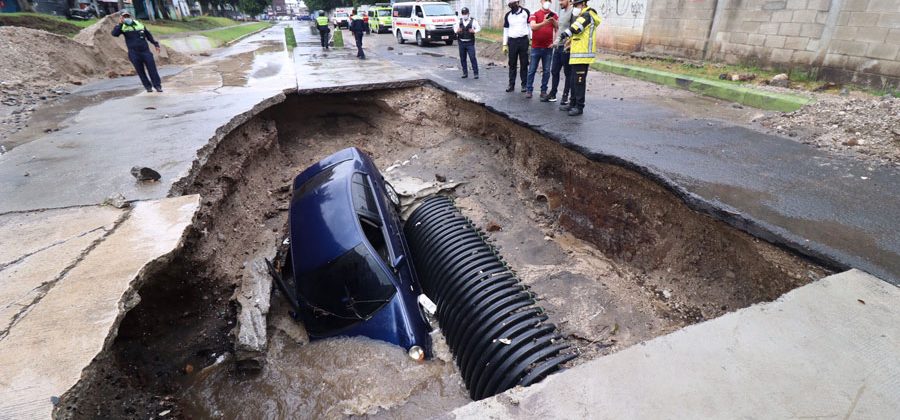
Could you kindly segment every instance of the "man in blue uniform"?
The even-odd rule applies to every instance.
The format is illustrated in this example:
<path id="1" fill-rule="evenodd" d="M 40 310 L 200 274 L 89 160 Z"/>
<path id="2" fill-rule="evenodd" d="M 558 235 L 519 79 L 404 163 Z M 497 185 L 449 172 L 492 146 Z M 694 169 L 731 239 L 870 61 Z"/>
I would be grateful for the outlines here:
<path id="1" fill-rule="evenodd" d="M 369 26 L 365 22 L 362 16 L 359 15 L 356 9 L 354 9 L 351 15 L 349 28 L 354 36 L 357 48 L 357 58 L 361 59 L 365 59 L 365 55 L 362 44 L 363 44 L 363 37 Z"/>
<path id="2" fill-rule="evenodd" d="M 132 16 L 127 11 L 120 14 L 119 24 L 116 25 L 112 31 L 113 37 L 124 36 L 128 50 L 128 57 L 147 92 L 152 92 L 155 87 L 157 92 L 162 92 L 161 81 L 156 66 L 153 55 L 148 46 L 148 42 L 154 45 L 157 55 L 160 51 L 160 46 L 143 24 L 132 18 Z"/>

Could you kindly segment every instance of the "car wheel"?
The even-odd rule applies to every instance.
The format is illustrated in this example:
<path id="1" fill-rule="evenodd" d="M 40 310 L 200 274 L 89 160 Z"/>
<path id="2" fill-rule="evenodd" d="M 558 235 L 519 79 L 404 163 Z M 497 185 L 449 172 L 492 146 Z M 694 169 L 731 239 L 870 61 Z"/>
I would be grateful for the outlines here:
<path id="1" fill-rule="evenodd" d="M 417 46 L 421 47 L 424 46 L 424 41 L 421 36 L 421 33 L 417 31 L 416 34 L 416 42 Z"/>
<path id="2" fill-rule="evenodd" d="M 446 40 L 445 42 L 447 46 L 453 45 L 454 40 Z"/>
<path id="3" fill-rule="evenodd" d="M 402 36 L 402 34 L 400 30 L 399 29 L 396 33 L 396 37 L 399 44 L 404 44 L 405 42 L 405 41 Z"/>

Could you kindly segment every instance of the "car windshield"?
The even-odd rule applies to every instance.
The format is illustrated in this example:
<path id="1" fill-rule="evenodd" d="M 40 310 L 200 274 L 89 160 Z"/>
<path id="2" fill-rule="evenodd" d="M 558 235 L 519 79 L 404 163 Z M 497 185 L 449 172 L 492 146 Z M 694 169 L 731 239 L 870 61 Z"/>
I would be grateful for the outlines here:
<path id="1" fill-rule="evenodd" d="M 422 6 L 426 15 L 429 16 L 455 16 L 455 13 L 449 4 L 426 4 Z"/>
<path id="2" fill-rule="evenodd" d="M 314 333 L 339 329 L 370 318 L 396 295 L 396 290 L 389 276 L 365 245 L 362 243 L 323 267 L 303 276 L 300 293 L 301 302 L 309 306 L 314 316 L 322 322 L 306 326 Z"/>
<path id="3" fill-rule="evenodd" d="M 335 16 L 338 17 L 348 17 L 348 14 L 344 13 L 336 13 Z"/>
<path id="4" fill-rule="evenodd" d="M 378 10 L 378 16 L 391 16 L 391 11 L 389 10 Z"/>

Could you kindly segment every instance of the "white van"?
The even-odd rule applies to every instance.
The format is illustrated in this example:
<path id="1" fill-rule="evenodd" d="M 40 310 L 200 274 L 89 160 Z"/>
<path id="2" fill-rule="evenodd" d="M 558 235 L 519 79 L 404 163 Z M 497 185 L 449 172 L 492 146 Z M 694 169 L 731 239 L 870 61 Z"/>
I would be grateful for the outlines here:
<path id="1" fill-rule="evenodd" d="M 438 42 L 442 41 L 451 46 L 456 38 L 454 28 L 458 18 L 455 12 L 447 2 L 424 2 L 399 2 L 394 4 L 392 8 L 393 26 L 395 35 L 399 43 L 415 40 L 416 44 L 420 46 L 432 41 Z"/>

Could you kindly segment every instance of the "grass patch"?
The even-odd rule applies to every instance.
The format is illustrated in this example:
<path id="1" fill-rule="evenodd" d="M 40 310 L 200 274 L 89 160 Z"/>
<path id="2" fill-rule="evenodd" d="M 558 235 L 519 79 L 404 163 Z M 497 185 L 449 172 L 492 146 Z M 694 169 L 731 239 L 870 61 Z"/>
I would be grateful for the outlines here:
<path id="1" fill-rule="evenodd" d="M 715 63 L 704 63 L 700 64 L 687 62 L 679 62 L 675 60 L 651 58 L 636 58 L 624 56 L 604 56 L 605 60 L 633 66 L 637 66 L 684 75 L 720 81 L 737 85 L 762 85 L 764 81 L 769 80 L 777 74 L 786 73 L 794 87 L 807 90 L 813 90 L 821 85 L 810 72 L 797 70 L 785 72 L 753 66 L 731 65 Z M 718 77 L 722 74 L 756 74 L 756 79 L 749 81 L 740 81 L 722 80 Z"/>
<path id="2" fill-rule="evenodd" d="M 291 50 L 297 46 L 295 35 L 292 27 L 285 27 L 284 30 L 286 44 L 289 50 Z"/>
<path id="3" fill-rule="evenodd" d="M 334 34 L 333 43 L 334 43 L 334 47 L 339 48 L 343 48 L 344 46 L 344 42 L 342 36 L 342 30 L 337 29 Z"/>
<path id="4" fill-rule="evenodd" d="M 477 36 L 479 38 L 490 41 L 495 42 L 502 42 L 503 34 L 502 29 L 486 28 L 482 27 Z"/>
<path id="5" fill-rule="evenodd" d="M 0 15 L 0 26 L 15 26 L 47 31 L 56 34 L 69 37 L 73 37 L 82 29 L 95 23 L 98 20 L 94 19 L 85 21 L 73 20 L 68 20 L 63 17 L 33 13 L 4 13 Z"/>
<path id="6" fill-rule="evenodd" d="M 231 27 L 205 32 L 202 35 L 225 44 L 233 41 L 251 33 L 270 27 L 273 24 L 266 22 L 258 22 L 249 24 Z"/>
<path id="7" fill-rule="evenodd" d="M 142 21 L 154 35 L 167 35 L 188 32 L 202 31 L 233 26 L 240 24 L 238 22 L 227 18 L 202 16 L 204 17 L 189 18 L 183 21 L 174 21 L 159 20 L 152 22 Z"/>

